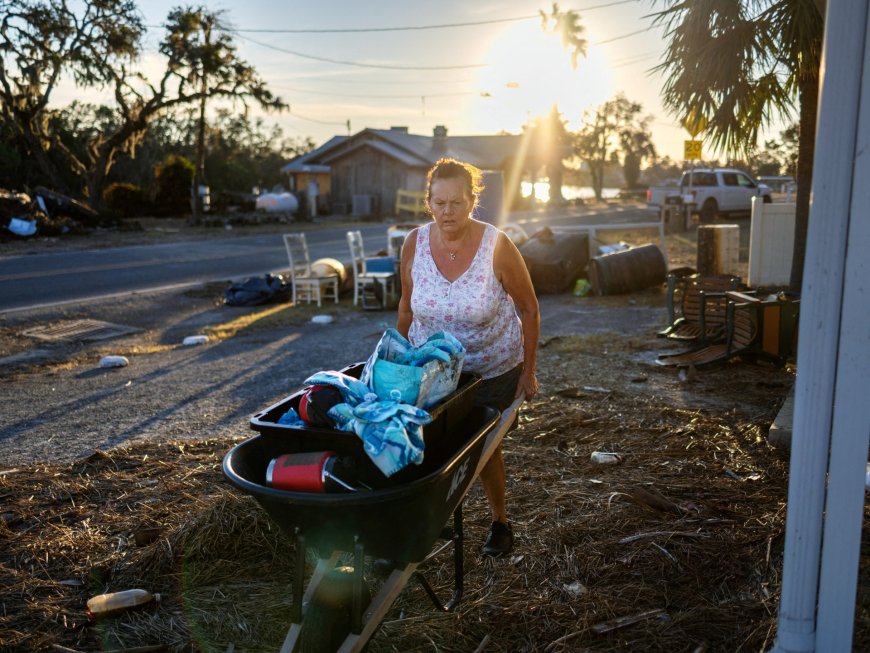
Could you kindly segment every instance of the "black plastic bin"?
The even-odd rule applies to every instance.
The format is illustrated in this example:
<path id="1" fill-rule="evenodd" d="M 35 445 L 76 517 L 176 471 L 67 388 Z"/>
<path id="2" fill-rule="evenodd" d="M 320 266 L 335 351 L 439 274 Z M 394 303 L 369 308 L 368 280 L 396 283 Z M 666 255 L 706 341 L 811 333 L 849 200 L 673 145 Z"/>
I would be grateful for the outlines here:
<path id="1" fill-rule="evenodd" d="M 427 446 L 424 462 L 420 466 L 412 465 L 395 475 L 409 473 L 408 481 L 390 487 L 351 493 L 313 493 L 285 491 L 264 485 L 265 471 L 270 459 L 287 452 L 288 439 L 259 435 L 236 446 L 223 458 L 223 470 L 230 482 L 253 497 L 279 526 L 291 536 L 303 535 L 306 545 L 315 548 L 322 557 L 332 551 L 353 551 L 356 540 L 363 544 L 366 555 L 406 562 L 419 562 L 426 556 L 472 481 L 488 434 L 498 421 L 499 413 L 494 408 L 472 405 L 460 424 L 443 436 L 436 447 Z M 297 433 L 294 446 L 303 451 L 322 450 L 324 433 Z M 358 440 L 352 433 L 347 438 L 329 441 L 339 455 L 356 451 Z"/>

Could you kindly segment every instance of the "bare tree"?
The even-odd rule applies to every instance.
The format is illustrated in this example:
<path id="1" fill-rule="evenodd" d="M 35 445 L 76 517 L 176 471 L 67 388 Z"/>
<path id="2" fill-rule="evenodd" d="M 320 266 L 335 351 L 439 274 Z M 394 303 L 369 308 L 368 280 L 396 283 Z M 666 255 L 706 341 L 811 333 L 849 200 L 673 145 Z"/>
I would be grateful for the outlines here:
<path id="1" fill-rule="evenodd" d="M 565 202 L 562 192 L 563 180 L 563 160 L 573 155 L 571 142 L 572 136 L 567 130 L 558 108 L 554 105 L 546 116 L 539 116 L 524 125 L 523 129 L 530 141 L 530 145 L 526 154 L 526 165 L 534 171 L 544 168 L 547 176 L 549 187 L 549 202 L 555 206 Z"/>
<path id="2" fill-rule="evenodd" d="M 648 127 L 652 117 L 642 115 L 642 105 L 628 100 L 623 94 L 618 94 L 614 99 L 606 102 L 595 110 L 586 112 L 583 127 L 575 134 L 574 145 L 575 154 L 587 164 L 592 180 L 592 186 L 597 200 L 601 200 L 605 171 L 609 163 L 618 162 L 622 153 L 624 170 L 632 171 L 632 163 L 636 165 L 638 175 L 642 159 L 648 156 L 654 156 L 655 151 L 652 145 Z"/>

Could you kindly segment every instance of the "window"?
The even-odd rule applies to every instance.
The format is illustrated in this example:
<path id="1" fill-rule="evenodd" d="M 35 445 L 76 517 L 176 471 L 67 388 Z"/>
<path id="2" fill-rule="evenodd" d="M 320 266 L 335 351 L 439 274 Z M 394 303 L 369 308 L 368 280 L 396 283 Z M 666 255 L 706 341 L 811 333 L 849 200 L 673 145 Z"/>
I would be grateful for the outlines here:
<path id="1" fill-rule="evenodd" d="M 722 175 L 723 181 L 724 186 L 738 186 L 739 184 L 738 175 L 735 173 L 723 173 Z"/>
<path id="2" fill-rule="evenodd" d="M 748 188 L 755 188 L 756 184 L 747 176 L 738 172 L 735 176 L 737 177 L 737 182 L 741 187 Z"/>
<path id="3" fill-rule="evenodd" d="M 704 172 L 694 173 L 692 180 L 694 186 L 716 186 L 716 178 L 715 173 Z"/>

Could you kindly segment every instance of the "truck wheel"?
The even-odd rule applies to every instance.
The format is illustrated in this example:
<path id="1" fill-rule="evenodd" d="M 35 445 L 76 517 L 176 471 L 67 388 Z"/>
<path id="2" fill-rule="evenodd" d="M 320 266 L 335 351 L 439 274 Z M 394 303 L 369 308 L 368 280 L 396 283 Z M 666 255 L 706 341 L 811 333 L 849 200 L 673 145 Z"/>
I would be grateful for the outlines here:
<path id="1" fill-rule="evenodd" d="M 710 224 L 716 221 L 718 213 L 718 207 L 716 201 L 712 199 L 707 199 L 702 206 L 700 213 L 699 220 L 701 224 Z"/>
<path id="2" fill-rule="evenodd" d="M 334 569 L 325 576 L 319 585 L 305 613 L 303 621 L 299 646 L 300 653 L 334 653 L 341 645 L 351 630 L 354 571 L 354 567 L 342 566 Z M 364 581 L 362 591 L 362 610 L 367 608 L 371 598 L 369 587 Z"/>

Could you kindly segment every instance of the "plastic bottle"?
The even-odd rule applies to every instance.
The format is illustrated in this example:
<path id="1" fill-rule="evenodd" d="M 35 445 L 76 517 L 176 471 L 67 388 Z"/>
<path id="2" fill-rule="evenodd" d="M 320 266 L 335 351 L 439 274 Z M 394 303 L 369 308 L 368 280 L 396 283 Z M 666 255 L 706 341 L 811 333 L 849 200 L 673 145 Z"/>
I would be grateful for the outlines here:
<path id="1" fill-rule="evenodd" d="M 102 357 L 99 363 L 100 367 L 106 368 L 111 367 L 123 367 L 129 365 L 129 360 L 125 356 L 115 355 L 111 355 Z"/>
<path id="2" fill-rule="evenodd" d="M 93 597 L 87 601 L 88 612 L 94 617 L 101 617 L 144 605 L 152 601 L 159 601 L 161 596 L 157 593 L 153 594 L 145 589 L 131 589 L 117 592 L 103 594 Z"/>
<path id="3" fill-rule="evenodd" d="M 619 453 L 609 452 L 593 451 L 591 454 L 591 461 L 596 464 L 616 464 L 622 461 L 622 457 Z"/>

